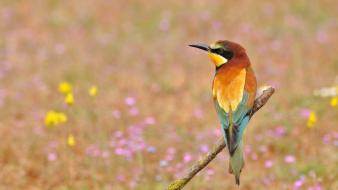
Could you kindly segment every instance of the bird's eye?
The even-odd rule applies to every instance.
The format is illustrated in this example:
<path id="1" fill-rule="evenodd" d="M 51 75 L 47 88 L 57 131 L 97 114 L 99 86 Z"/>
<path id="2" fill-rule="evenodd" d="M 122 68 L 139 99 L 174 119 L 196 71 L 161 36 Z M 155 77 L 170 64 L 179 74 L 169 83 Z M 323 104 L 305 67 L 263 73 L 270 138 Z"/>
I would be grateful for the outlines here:
<path id="1" fill-rule="evenodd" d="M 220 55 L 221 55 L 225 52 L 223 48 L 220 48 L 216 50 L 216 53 Z"/>

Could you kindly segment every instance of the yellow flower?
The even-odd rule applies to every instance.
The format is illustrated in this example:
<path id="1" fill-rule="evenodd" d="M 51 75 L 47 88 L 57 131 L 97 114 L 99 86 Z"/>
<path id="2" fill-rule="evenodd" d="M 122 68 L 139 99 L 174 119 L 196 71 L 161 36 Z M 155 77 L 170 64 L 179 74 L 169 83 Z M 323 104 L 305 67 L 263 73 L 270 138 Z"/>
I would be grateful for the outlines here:
<path id="1" fill-rule="evenodd" d="M 68 93 L 65 98 L 64 102 L 68 105 L 70 105 L 74 104 L 74 97 L 72 93 Z"/>
<path id="2" fill-rule="evenodd" d="M 76 141 L 74 136 L 71 134 L 69 136 L 68 134 L 67 141 L 67 145 L 71 147 L 74 147 L 76 145 Z"/>
<path id="3" fill-rule="evenodd" d="M 57 119 L 58 123 L 63 123 L 67 122 L 67 116 L 63 113 L 59 112 L 58 114 L 57 112 Z"/>
<path id="4" fill-rule="evenodd" d="M 59 92 L 63 94 L 68 94 L 72 92 L 72 86 L 69 82 L 63 81 L 65 82 L 61 82 L 58 87 Z"/>
<path id="5" fill-rule="evenodd" d="M 89 95 L 93 97 L 97 95 L 97 91 L 98 91 L 97 87 L 95 85 L 91 87 L 91 89 L 90 87 L 88 91 Z"/>
<path id="6" fill-rule="evenodd" d="M 44 122 L 47 127 L 49 127 L 55 125 L 56 125 L 56 121 L 55 112 L 53 111 L 48 111 L 45 117 Z"/>
<path id="7" fill-rule="evenodd" d="M 334 96 L 336 97 L 332 97 L 330 103 L 330 104 L 332 107 L 336 107 L 338 103 L 338 96 Z"/>
<path id="8" fill-rule="evenodd" d="M 308 128 L 310 128 L 314 127 L 314 126 L 317 121 L 316 113 L 312 111 L 311 111 L 308 118 L 307 123 L 308 124 L 306 124 Z"/>
<path id="9" fill-rule="evenodd" d="M 56 112 L 52 110 L 50 111 L 48 111 L 45 117 L 45 118 L 44 122 L 47 127 L 52 127 L 57 125 L 63 123 L 67 122 L 67 117 L 64 113 L 60 112 Z"/>

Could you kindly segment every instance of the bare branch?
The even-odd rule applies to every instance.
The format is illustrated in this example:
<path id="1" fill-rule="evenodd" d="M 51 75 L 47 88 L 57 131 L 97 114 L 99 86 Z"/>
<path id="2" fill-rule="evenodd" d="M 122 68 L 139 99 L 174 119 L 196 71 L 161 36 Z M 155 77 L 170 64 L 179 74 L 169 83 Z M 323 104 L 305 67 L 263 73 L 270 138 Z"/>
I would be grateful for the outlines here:
<path id="1" fill-rule="evenodd" d="M 212 150 L 206 154 L 203 158 L 193 164 L 193 165 L 189 170 L 182 178 L 178 179 L 173 182 L 168 186 L 167 190 L 181 190 L 195 175 L 209 164 L 217 155 L 220 152 L 226 147 L 223 137 L 221 137 L 214 146 Z M 275 91 L 275 89 L 271 87 L 269 87 L 263 91 L 262 95 L 261 95 L 255 100 L 254 105 L 250 114 L 251 118 L 261 107 L 265 105 L 265 104 Z"/>

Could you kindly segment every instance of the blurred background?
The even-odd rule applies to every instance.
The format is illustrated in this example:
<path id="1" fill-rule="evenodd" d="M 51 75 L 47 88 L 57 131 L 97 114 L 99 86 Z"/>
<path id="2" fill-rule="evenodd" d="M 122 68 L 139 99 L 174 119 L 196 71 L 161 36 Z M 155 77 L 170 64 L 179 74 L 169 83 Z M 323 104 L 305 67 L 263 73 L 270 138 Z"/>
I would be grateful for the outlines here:
<path id="1" fill-rule="evenodd" d="M 304 189 L 309 190 L 338 189 L 338 153 L 338 114 L 337 110 L 338 68 L 338 2 L 333 0 L 313 1 L 302 0 L 294 1 L 208 1 L 196 0 L 182 1 L 128 0 L 118 1 L 98 0 L 94 1 L 40 0 L 0 0 L 0 189 L 100 189 L 109 190 L 132 189 L 163 189 L 173 180 L 190 167 L 195 160 L 206 154 L 221 135 L 220 127 L 214 109 L 211 96 L 211 84 L 214 73 L 214 67 L 205 54 L 186 45 L 198 42 L 209 43 L 221 39 L 236 41 L 245 47 L 250 58 L 260 86 L 269 85 L 276 87 L 276 92 L 265 106 L 255 115 L 248 127 L 245 136 L 246 165 L 241 177 L 241 189 Z M 228 154 L 224 151 L 187 185 L 185 189 L 237 189 L 232 175 L 228 174 Z"/>

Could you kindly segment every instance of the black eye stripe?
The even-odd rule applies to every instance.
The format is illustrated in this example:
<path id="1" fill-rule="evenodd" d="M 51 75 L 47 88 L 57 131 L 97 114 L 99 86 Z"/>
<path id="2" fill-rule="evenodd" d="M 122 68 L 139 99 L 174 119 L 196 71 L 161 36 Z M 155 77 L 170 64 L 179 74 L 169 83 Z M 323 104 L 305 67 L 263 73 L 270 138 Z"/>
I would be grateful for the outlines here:
<path id="1" fill-rule="evenodd" d="M 217 52 L 218 54 L 222 55 L 224 53 L 224 49 L 223 48 L 219 48 Z"/>
<path id="2" fill-rule="evenodd" d="M 210 51 L 217 54 L 221 54 L 220 55 L 224 52 L 224 49 L 223 48 L 219 48 L 217 49 L 213 49 Z"/>
<path id="3" fill-rule="evenodd" d="M 226 50 L 223 48 L 219 48 L 215 49 L 211 49 L 211 52 L 222 56 L 227 59 L 230 60 L 233 56 L 234 55 L 232 51 L 230 50 Z"/>

